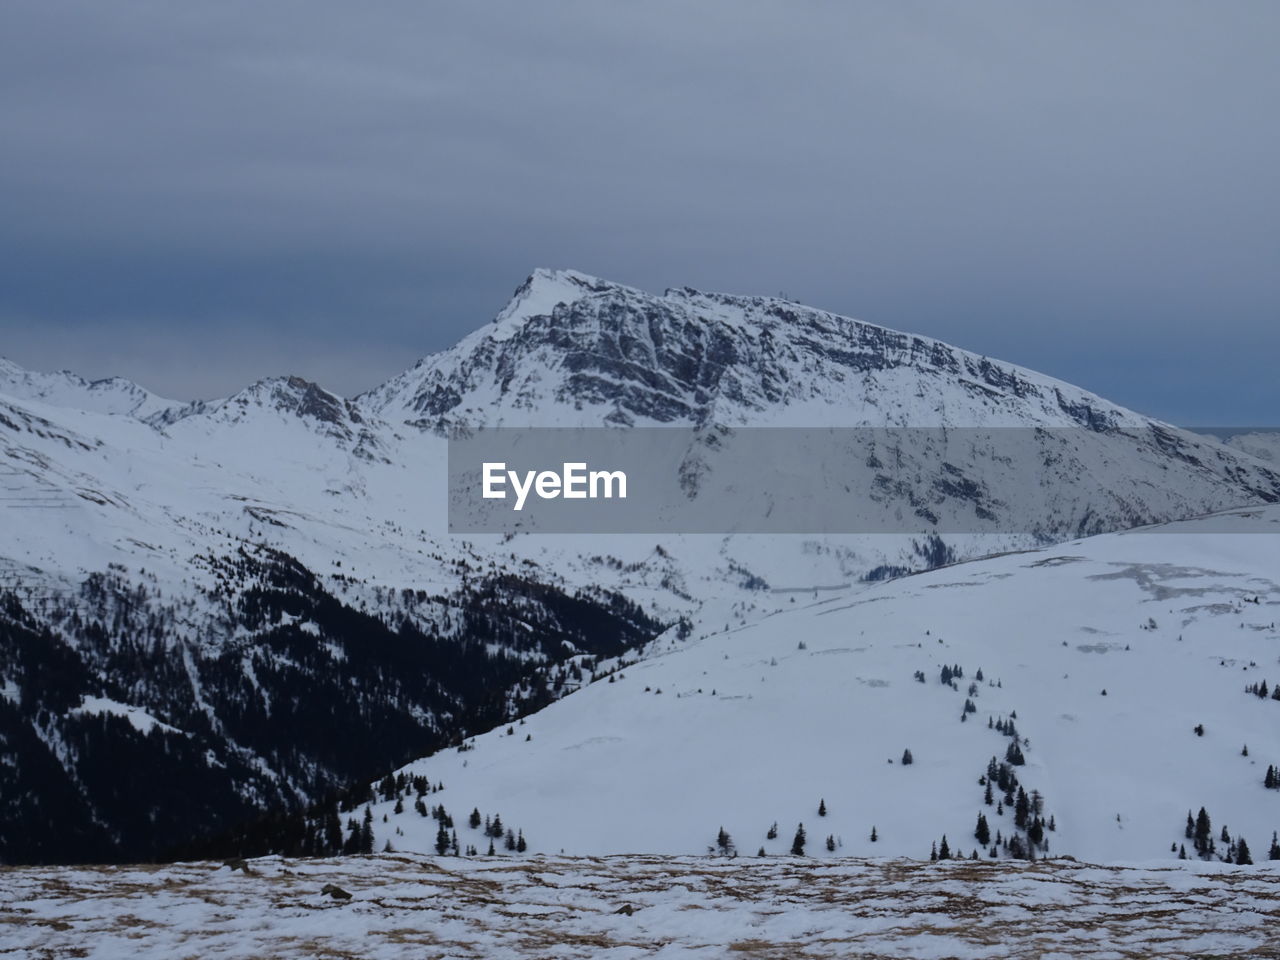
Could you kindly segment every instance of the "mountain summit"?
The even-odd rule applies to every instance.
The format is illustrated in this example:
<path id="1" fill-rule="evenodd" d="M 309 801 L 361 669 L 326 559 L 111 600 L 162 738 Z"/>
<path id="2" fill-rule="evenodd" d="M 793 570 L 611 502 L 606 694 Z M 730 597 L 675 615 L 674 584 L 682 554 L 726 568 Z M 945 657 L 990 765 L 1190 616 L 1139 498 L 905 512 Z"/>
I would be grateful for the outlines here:
<path id="1" fill-rule="evenodd" d="M 903 333 L 778 298 L 709 293 L 681 287 L 656 295 L 571 271 L 535 270 L 492 323 L 360 399 L 381 415 L 431 429 L 455 422 L 518 425 L 546 422 L 551 415 L 580 424 L 685 424 L 826 425 L 836 416 L 844 426 L 1025 425 L 1081 426 L 1137 422 L 1136 415 L 1072 385 L 927 338 Z"/>

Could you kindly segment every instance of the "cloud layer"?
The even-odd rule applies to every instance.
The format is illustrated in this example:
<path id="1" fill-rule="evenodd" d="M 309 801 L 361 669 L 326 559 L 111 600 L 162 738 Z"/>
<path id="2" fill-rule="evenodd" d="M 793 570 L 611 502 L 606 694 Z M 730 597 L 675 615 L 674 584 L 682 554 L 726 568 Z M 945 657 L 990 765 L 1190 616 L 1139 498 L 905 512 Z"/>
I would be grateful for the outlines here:
<path id="1" fill-rule="evenodd" d="M 770 3 L 747 0 L 605 4 L 584 2 L 179 4 L 144 2 L 46 4 L 10 3 L 0 35 L 0 196 L 0 352 L 26 365 L 125 375 L 175 397 L 226 393 L 265 373 L 301 372 L 347 394 L 370 386 L 487 320 L 533 266 L 570 267 L 655 290 L 675 285 L 787 295 L 888 326 L 918 331 L 1067 378 L 1141 410 L 1184 422 L 1274 422 L 1279 409 L 1280 194 L 1277 190 L 1280 8 L 1271 2 L 1078 4 Z"/>

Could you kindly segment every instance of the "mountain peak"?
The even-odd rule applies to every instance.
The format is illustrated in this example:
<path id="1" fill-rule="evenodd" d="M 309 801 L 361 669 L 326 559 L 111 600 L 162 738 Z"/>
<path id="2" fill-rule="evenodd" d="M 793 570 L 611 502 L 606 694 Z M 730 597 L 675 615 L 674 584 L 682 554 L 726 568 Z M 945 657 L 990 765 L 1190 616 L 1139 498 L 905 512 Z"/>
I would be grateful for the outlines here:
<path id="1" fill-rule="evenodd" d="M 89 380 L 69 370 L 46 373 L 29 370 L 0 356 L 0 393 L 22 400 L 33 400 L 53 406 L 71 408 L 105 414 L 146 419 L 178 406 L 175 402 L 159 397 L 132 381 L 118 376 Z"/>
<path id="2" fill-rule="evenodd" d="M 776 297 L 710 293 L 682 286 L 657 295 L 574 271 L 546 269 L 532 271 L 494 321 L 361 398 L 375 414 L 435 431 L 460 423 L 516 426 L 547 422 L 574 426 L 721 423 L 728 425 L 995 425 L 1096 423 L 1137 416 L 1069 384 L 924 337 L 903 333 Z"/>
<path id="3" fill-rule="evenodd" d="M 575 302 L 587 296 L 614 291 L 644 296 L 641 291 L 615 284 L 574 270 L 564 269 L 537 268 L 516 288 L 510 301 L 494 319 L 491 325 L 476 332 L 477 335 L 489 337 L 509 335 L 526 319 L 536 316 L 551 315 L 557 306 Z"/>
<path id="4" fill-rule="evenodd" d="M 334 425 L 349 421 L 360 422 L 360 415 L 350 402 L 326 390 L 318 384 L 296 375 L 270 377 L 260 380 L 224 401 L 222 407 L 243 410 L 254 407 L 266 407 L 303 418 Z"/>

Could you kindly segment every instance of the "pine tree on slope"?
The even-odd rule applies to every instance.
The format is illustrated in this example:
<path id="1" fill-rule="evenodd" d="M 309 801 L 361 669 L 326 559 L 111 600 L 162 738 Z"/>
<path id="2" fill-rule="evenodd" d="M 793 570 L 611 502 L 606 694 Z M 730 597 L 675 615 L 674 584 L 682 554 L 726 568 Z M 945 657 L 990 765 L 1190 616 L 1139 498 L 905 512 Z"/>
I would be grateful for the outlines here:
<path id="1" fill-rule="evenodd" d="M 792 856 L 805 856 L 806 835 L 802 822 L 798 826 L 790 851 Z"/>
<path id="2" fill-rule="evenodd" d="M 1254 861 L 1251 856 L 1247 843 L 1243 837 L 1238 837 L 1236 843 L 1236 852 L 1235 863 L 1239 865 L 1252 865 Z"/>

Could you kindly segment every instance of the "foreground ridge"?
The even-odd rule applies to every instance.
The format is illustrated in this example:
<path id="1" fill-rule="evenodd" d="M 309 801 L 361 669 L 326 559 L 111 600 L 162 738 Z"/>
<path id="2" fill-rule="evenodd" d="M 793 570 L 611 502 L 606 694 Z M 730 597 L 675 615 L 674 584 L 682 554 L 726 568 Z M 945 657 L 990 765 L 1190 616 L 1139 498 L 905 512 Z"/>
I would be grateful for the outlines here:
<path id="1" fill-rule="evenodd" d="M 0 897 L 0 951 L 24 956 L 65 955 L 92 942 L 96 956 L 125 951 L 139 960 L 180 955 L 397 958 L 416 947 L 426 957 L 595 957 L 616 948 L 631 957 L 692 955 L 703 950 L 743 957 L 1037 957 L 1054 954 L 1081 958 L 1271 956 L 1269 927 L 1280 921 L 1280 874 L 1205 864 L 1163 867 L 1133 865 L 1101 867 L 1062 859 L 1027 864 L 955 861 L 939 864 L 901 859 L 828 861 L 819 866 L 802 858 L 537 857 L 531 860 L 440 858 L 389 854 L 346 859 L 296 860 L 269 858 L 226 865 L 203 862 L 159 867 L 6 869 Z"/>

